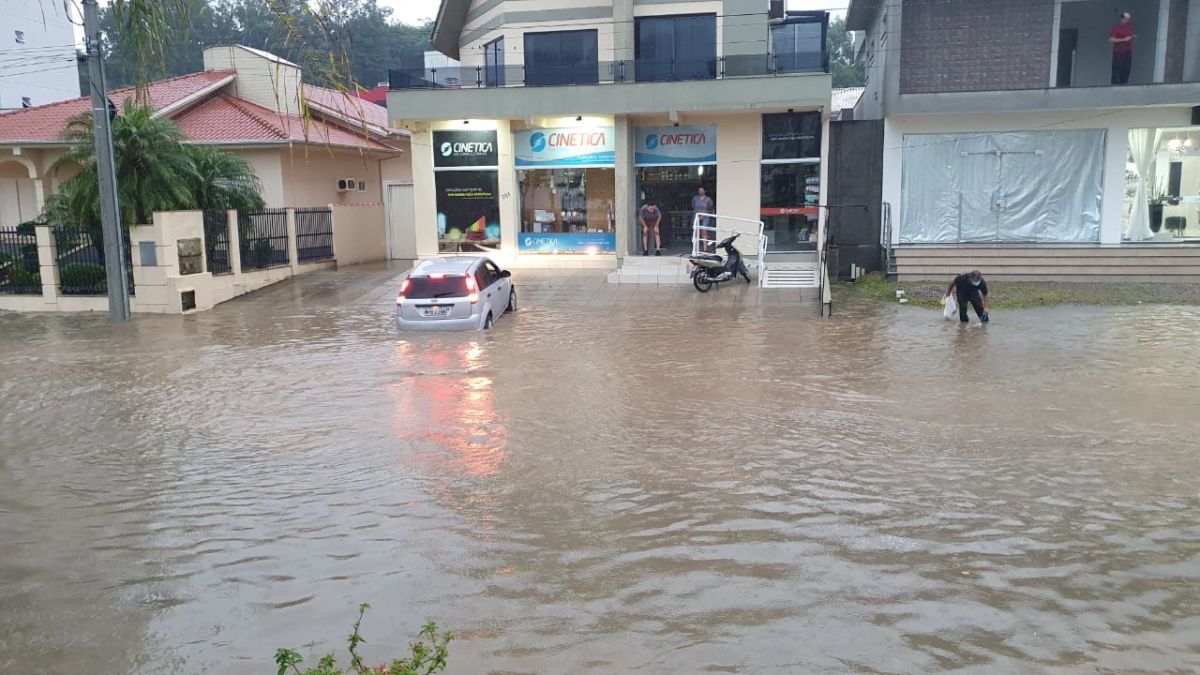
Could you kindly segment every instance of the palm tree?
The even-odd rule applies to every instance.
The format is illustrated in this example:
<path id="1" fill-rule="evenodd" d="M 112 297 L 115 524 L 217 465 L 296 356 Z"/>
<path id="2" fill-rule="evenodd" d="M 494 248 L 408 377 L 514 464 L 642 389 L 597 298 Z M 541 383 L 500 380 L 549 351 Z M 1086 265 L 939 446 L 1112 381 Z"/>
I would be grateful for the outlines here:
<path id="1" fill-rule="evenodd" d="M 206 146 L 189 146 L 187 150 L 195 170 L 195 182 L 193 188 L 193 198 L 196 208 L 206 210 L 220 210 L 259 211 L 266 206 L 261 196 L 261 182 L 249 163 L 241 156 Z"/>
<path id="2" fill-rule="evenodd" d="M 149 108 L 135 106 L 131 100 L 127 100 L 122 114 L 113 120 L 113 142 L 121 222 L 127 226 L 150 223 L 154 211 L 193 209 L 196 205 L 194 187 L 198 181 L 196 168 L 189 151 L 182 143 L 186 137 L 176 124 L 169 119 L 155 118 Z M 48 210 L 48 215 L 65 212 L 76 225 L 100 222 L 99 183 L 96 170 L 95 145 L 90 114 L 76 117 L 70 121 L 62 138 L 73 146 L 55 163 L 55 167 L 73 164 L 81 167 L 80 172 L 62 186 L 63 203 Z"/>

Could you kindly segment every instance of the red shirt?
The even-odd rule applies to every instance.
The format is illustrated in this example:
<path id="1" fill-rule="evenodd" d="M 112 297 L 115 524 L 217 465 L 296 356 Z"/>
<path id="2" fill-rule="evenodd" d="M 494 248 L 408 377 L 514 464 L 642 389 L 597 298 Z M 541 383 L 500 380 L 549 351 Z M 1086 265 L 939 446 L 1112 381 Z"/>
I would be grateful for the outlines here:
<path id="1" fill-rule="evenodd" d="M 1114 27 L 1110 33 L 1111 38 L 1118 39 L 1133 38 L 1135 31 L 1132 22 L 1128 24 L 1119 24 Z M 1112 44 L 1113 53 L 1132 53 L 1133 47 L 1132 41 Z"/>

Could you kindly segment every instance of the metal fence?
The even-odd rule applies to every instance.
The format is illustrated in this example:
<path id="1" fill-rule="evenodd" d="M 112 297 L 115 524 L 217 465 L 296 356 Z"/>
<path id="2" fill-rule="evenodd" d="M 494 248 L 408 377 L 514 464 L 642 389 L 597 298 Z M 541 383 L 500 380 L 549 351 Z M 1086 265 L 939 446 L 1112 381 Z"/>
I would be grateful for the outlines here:
<path id="1" fill-rule="evenodd" d="M 57 253 L 56 264 L 58 268 L 60 293 L 64 295 L 103 295 L 107 293 L 106 264 L 102 237 L 89 230 L 59 229 L 53 230 Z M 132 255 L 128 232 L 125 230 L 122 244 L 125 250 L 126 271 L 130 296 L 134 294 Z"/>
<path id="2" fill-rule="evenodd" d="M 239 244 L 242 270 L 265 269 L 290 265 L 286 210 L 282 209 L 268 209 L 258 212 L 238 213 Z"/>
<path id="3" fill-rule="evenodd" d="M 295 212 L 297 249 L 299 262 L 328 260 L 334 258 L 332 214 L 331 209 L 309 208 L 297 208 Z"/>
<path id="4" fill-rule="evenodd" d="M 232 273 L 230 256 L 228 216 L 226 211 L 204 211 L 203 216 L 204 234 L 208 271 L 214 275 L 227 275 Z"/>
<path id="5" fill-rule="evenodd" d="M 41 294 L 42 290 L 36 233 L 20 228 L 0 228 L 0 294 Z"/>

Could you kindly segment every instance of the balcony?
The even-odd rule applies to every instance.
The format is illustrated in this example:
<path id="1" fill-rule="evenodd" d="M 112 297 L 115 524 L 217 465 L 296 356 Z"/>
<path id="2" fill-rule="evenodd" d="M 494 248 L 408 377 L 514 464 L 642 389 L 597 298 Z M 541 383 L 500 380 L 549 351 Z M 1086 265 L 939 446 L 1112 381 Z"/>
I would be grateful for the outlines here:
<path id="1" fill-rule="evenodd" d="M 389 86 L 392 91 L 423 89 L 448 89 L 623 84 L 727 79 L 734 77 L 763 77 L 793 74 L 823 74 L 828 72 L 828 55 L 822 51 L 730 56 L 690 61 L 637 59 L 618 61 L 491 66 L 458 66 L 442 68 L 403 68 L 389 70 Z"/>

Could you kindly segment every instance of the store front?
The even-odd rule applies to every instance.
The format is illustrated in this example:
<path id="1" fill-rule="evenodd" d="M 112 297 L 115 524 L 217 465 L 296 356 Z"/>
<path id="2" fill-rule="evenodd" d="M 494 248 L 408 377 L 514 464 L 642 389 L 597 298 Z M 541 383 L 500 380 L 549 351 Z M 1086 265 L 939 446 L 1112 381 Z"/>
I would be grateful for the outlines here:
<path id="1" fill-rule="evenodd" d="M 663 255 L 674 255 L 691 251 L 695 207 L 702 203 L 695 198 L 702 193 L 712 201 L 711 211 L 717 210 L 717 129 L 715 125 L 676 126 L 640 127 L 635 129 L 635 162 L 637 181 L 637 207 L 647 204 L 655 204 L 663 214 L 659 229 Z M 630 254 L 642 254 L 643 241 L 641 224 L 634 218 Z M 652 250 L 656 243 L 650 240 L 649 245 Z"/>
<path id="2" fill-rule="evenodd" d="M 1124 242 L 1158 242 L 1195 243 L 1200 240 L 1200 127 L 1177 127 L 1131 129 L 1129 133 L 1129 154 L 1126 171 Z"/>
<path id="3" fill-rule="evenodd" d="M 766 114 L 762 116 L 761 202 L 761 217 L 768 242 L 768 251 L 816 251 L 818 246 L 819 212 L 821 185 L 821 150 L 822 116 L 818 111 L 796 113 Z"/>
<path id="4" fill-rule="evenodd" d="M 520 204 L 518 252 L 524 254 L 547 254 L 570 253 L 595 254 L 616 252 L 616 224 L 615 133 L 611 126 L 532 129 L 515 132 L 513 141 Z"/>
<path id="5" fill-rule="evenodd" d="M 436 131 L 432 133 L 434 157 L 434 182 L 437 217 L 438 253 L 476 252 L 500 248 L 502 242 L 498 193 L 499 162 L 497 132 L 493 130 L 479 131 Z"/>

